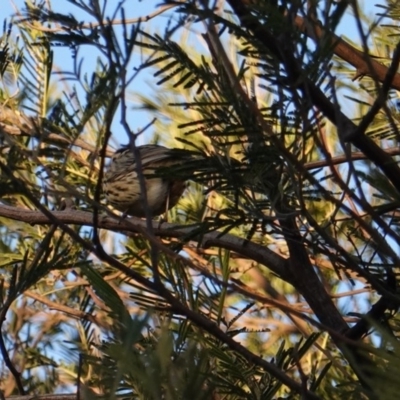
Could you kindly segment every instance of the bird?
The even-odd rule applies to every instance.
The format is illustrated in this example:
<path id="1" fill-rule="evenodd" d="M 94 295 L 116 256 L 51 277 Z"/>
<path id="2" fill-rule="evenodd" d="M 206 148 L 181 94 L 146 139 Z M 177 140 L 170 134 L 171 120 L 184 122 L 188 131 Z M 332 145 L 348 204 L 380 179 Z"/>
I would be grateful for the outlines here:
<path id="1" fill-rule="evenodd" d="M 141 164 L 141 171 L 146 189 L 146 205 L 141 194 L 141 187 L 138 172 L 138 166 L 132 146 L 126 145 L 117 150 L 112 157 L 111 162 L 104 174 L 103 189 L 107 202 L 126 215 L 137 217 L 146 217 L 146 206 L 150 209 L 152 216 L 158 216 L 175 206 L 186 188 L 186 178 L 173 169 L 188 162 L 192 157 L 191 152 L 181 149 L 172 149 L 156 144 L 136 146 L 136 153 L 140 156 Z"/>

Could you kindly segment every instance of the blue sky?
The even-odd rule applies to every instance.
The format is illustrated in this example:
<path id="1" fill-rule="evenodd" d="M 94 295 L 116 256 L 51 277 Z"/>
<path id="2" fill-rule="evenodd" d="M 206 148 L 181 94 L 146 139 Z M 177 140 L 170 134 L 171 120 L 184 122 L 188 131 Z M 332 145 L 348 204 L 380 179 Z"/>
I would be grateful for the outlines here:
<path id="1" fill-rule="evenodd" d="M 160 3 L 160 0 L 127 0 L 125 6 L 126 18 L 136 18 L 140 16 L 146 16 L 155 10 Z M 89 16 L 78 7 L 75 6 L 66 0 L 51 1 L 54 12 L 70 13 L 77 19 L 82 21 L 89 22 Z M 72 66 L 72 55 L 71 50 L 64 47 L 53 47 L 54 57 L 54 63 L 59 66 L 64 70 L 71 70 Z M 151 121 L 152 117 L 149 113 L 136 110 L 129 112 L 130 116 L 129 121 L 132 131 L 137 131 L 145 126 Z M 155 81 L 152 77 L 152 72 L 147 70 L 142 72 L 134 82 L 134 93 L 150 93 L 155 89 L 149 87 L 148 82 Z M 24 0 L 2 0 L 2 12 L 0 21 L 6 18 L 9 20 L 11 16 L 15 13 L 15 7 L 21 9 L 24 5 Z M 357 41 L 357 33 L 354 21 L 349 14 L 343 20 L 339 27 L 338 32 Z M 89 46 L 80 49 L 79 55 L 82 57 L 84 53 L 84 70 L 91 74 L 97 55 L 93 48 Z M 153 29 L 161 31 L 165 26 L 169 16 L 174 11 L 167 11 L 167 12 L 153 19 L 148 23 Z M 125 136 L 121 134 L 122 130 L 119 127 L 119 116 L 117 115 L 112 130 L 117 143 L 126 143 L 127 141 Z M 373 6 L 375 2 L 365 1 L 367 8 L 359 6 L 372 15 L 379 10 Z M 110 16 L 114 9 L 117 3 L 116 1 L 108 1 Z M 147 137 L 141 137 L 141 140 L 148 141 L 152 133 L 151 128 Z M 137 57 L 138 65 L 141 60 Z"/>
<path id="2" fill-rule="evenodd" d="M 156 0 L 134 1 L 127 1 L 125 6 L 126 18 L 136 18 L 140 16 L 145 16 L 153 11 L 160 2 Z M 90 22 L 89 15 L 66 0 L 51 1 L 53 11 L 63 13 L 70 13 L 79 21 L 86 22 Z M 56 46 L 52 48 L 54 55 L 54 64 L 64 71 L 71 71 L 73 66 L 72 53 L 71 49 Z M 93 47 L 89 46 L 81 46 L 78 53 L 78 58 L 84 58 L 83 71 L 90 75 L 94 69 L 96 59 L 99 55 Z M 0 21 L 7 19 L 8 23 L 15 14 L 15 9 L 22 9 L 24 6 L 24 0 L 2 0 L 2 11 L 0 15 Z M 136 131 L 147 125 L 152 118 L 148 113 L 135 110 L 130 115 L 129 121 L 132 131 Z M 149 92 L 149 87 L 147 83 L 151 78 L 151 71 L 144 70 L 134 82 L 134 91 L 138 93 L 145 92 Z M 114 137 L 118 143 L 127 143 L 127 138 L 119 133 L 123 130 L 119 128 L 119 115 L 117 114 L 112 130 Z M 162 15 L 157 18 L 158 19 L 150 22 L 155 26 L 163 28 L 167 19 L 167 15 Z M 118 2 L 112 1 L 108 1 L 110 16 Z M 141 61 L 137 56 L 137 66 Z M 14 28 L 14 37 L 18 32 Z M 60 78 L 55 76 L 53 82 Z M 117 31 L 121 27 L 116 27 Z M 120 19 L 119 15 L 116 19 Z"/>

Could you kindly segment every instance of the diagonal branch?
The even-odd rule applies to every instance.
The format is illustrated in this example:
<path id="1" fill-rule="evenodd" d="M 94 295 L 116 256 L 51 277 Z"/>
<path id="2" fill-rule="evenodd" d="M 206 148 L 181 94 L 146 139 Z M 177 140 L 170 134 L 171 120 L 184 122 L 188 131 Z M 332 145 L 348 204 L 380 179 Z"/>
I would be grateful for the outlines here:
<path id="1" fill-rule="evenodd" d="M 67 212 L 67 216 L 63 216 L 63 212 L 51 212 L 47 210 L 36 201 L 36 205 L 40 208 L 40 212 L 28 210 L 21 210 L 13 207 L 5 206 L 0 206 L 0 215 L 8 214 L 9 218 L 17 220 L 24 220 L 27 222 L 41 224 L 56 224 L 89 251 L 93 252 L 99 259 L 120 271 L 135 280 L 158 293 L 171 303 L 173 312 L 186 316 L 189 320 L 228 346 L 228 347 L 242 355 L 246 360 L 262 368 L 288 387 L 298 393 L 304 393 L 308 399 L 321 399 L 311 391 L 304 391 L 303 386 L 287 375 L 286 371 L 282 369 L 273 363 L 267 361 L 253 353 L 234 339 L 228 334 L 219 328 L 215 323 L 205 316 L 194 311 L 180 301 L 163 286 L 157 285 L 142 276 L 137 272 L 131 269 L 103 251 L 99 252 L 96 246 L 77 235 L 67 224 L 76 223 L 76 220 L 85 221 L 87 225 L 93 226 L 93 217 L 91 213 L 86 213 L 75 210 L 71 213 Z M 146 226 L 146 221 L 135 220 L 134 224 L 129 221 L 114 221 L 114 225 L 119 225 L 119 231 L 125 228 L 130 228 L 136 224 L 139 232 L 143 233 L 143 227 L 138 223 L 141 222 Z M 104 219 L 100 215 L 97 222 L 97 228 L 104 227 Z M 248 247 L 243 245 L 244 240 L 241 240 L 242 248 Z M 214 234 L 218 237 L 219 233 L 215 232 Z M 110 219 L 105 217 L 106 221 Z"/>
<path id="2" fill-rule="evenodd" d="M 400 168 L 394 160 L 370 138 L 365 135 L 365 131 L 359 131 L 354 123 L 330 101 L 320 88 L 311 81 L 300 67 L 298 61 L 295 57 L 291 48 L 274 36 L 264 25 L 260 24 L 259 20 L 251 14 L 250 10 L 246 5 L 244 0 L 228 0 L 228 2 L 239 19 L 243 27 L 249 30 L 262 47 L 269 50 L 287 69 L 289 78 L 294 87 L 298 87 L 306 97 L 310 98 L 312 104 L 322 112 L 331 122 L 337 126 L 340 139 L 344 142 L 348 141 L 360 149 L 366 156 L 370 160 L 376 164 L 385 174 L 400 194 Z M 357 131 L 357 135 L 353 135 L 353 131 Z M 392 78 L 392 73 L 388 78 Z"/>
<path id="3" fill-rule="evenodd" d="M 359 136 L 364 135 L 369 126 L 373 121 L 375 117 L 380 110 L 385 104 L 388 96 L 389 91 L 392 87 L 392 83 L 395 76 L 396 76 L 400 61 L 400 42 L 398 42 L 394 51 L 391 64 L 387 71 L 387 73 L 383 80 L 382 86 L 379 91 L 376 99 L 374 103 L 366 115 L 363 117 L 358 126 L 357 129 L 352 132 L 351 136 L 346 137 L 346 140 L 353 141 Z"/>
<path id="4" fill-rule="evenodd" d="M 296 16 L 294 19 L 294 24 L 300 31 L 305 33 L 310 38 L 317 42 L 321 39 L 328 40 L 331 46 L 333 51 L 336 55 L 356 68 L 357 77 L 367 75 L 383 82 L 388 72 L 388 67 L 378 62 L 374 58 L 370 57 L 367 64 L 365 58 L 365 54 L 361 51 L 357 49 L 335 34 L 324 29 L 319 23 L 308 20 L 300 16 Z M 400 73 L 395 73 L 392 80 L 391 85 L 392 89 L 400 90 Z"/>

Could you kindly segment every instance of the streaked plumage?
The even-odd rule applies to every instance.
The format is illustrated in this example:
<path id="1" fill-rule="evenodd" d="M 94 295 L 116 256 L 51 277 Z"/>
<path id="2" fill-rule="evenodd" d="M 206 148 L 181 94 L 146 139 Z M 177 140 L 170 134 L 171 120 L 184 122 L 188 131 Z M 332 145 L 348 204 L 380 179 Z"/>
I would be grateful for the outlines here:
<path id="1" fill-rule="evenodd" d="M 159 176 L 153 176 L 161 168 L 185 163 L 190 155 L 186 154 L 181 150 L 171 149 L 157 145 L 146 145 L 136 147 L 141 157 L 142 169 L 147 192 L 147 205 L 151 210 L 153 216 L 158 215 L 175 206 L 182 194 L 185 188 L 185 181 L 171 177 Z M 113 156 L 109 167 L 105 173 L 103 181 L 103 188 L 107 201 L 117 209 L 129 215 L 139 217 L 145 217 L 145 211 L 143 201 L 140 195 L 140 184 L 137 172 L 137 164 L 132 150 L 126 146 L 115 152 Z"/>

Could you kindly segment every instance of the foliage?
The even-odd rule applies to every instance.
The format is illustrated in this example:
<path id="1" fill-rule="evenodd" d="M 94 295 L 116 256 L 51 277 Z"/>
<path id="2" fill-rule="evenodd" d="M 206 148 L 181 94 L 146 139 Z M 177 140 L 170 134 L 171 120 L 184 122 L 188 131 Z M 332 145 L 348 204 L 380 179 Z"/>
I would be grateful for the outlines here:
<path id="1" fill-rule="evenodd" d="M 237 0 L 217 1 L 165 1 L 146 15 L 134 19 L 131 2 L 72 0 L 59 2 L 27 1 L 5 25 L 0 43 L 0 188 L 1 306 L 0 313 L 1 389 L 6 397 L 15 394 L 46 394 L 79 391 L 83 398 L 180 399 L 391 398 L 399 391 L 398 372 L 400 368 L 398 271 L 400 182 L 397 101 L 400 55 L 398 2 L 386 0 L 371 18 L 363 14 L 361 2 Z M 190 180 L 182 200 L 168 214 L 168 222 L 122 218 L 106 204 L 101 189 L 104 168 L 118 141 L 136 146 L 150 140 L 196 154 L 195 159 L 168 173 Z M 343 40 L 334 34 L 344 22 L 356 27 L 357 36 Z M 166 14 L 168 19 L 161 30 L 159 22 Z"/>

